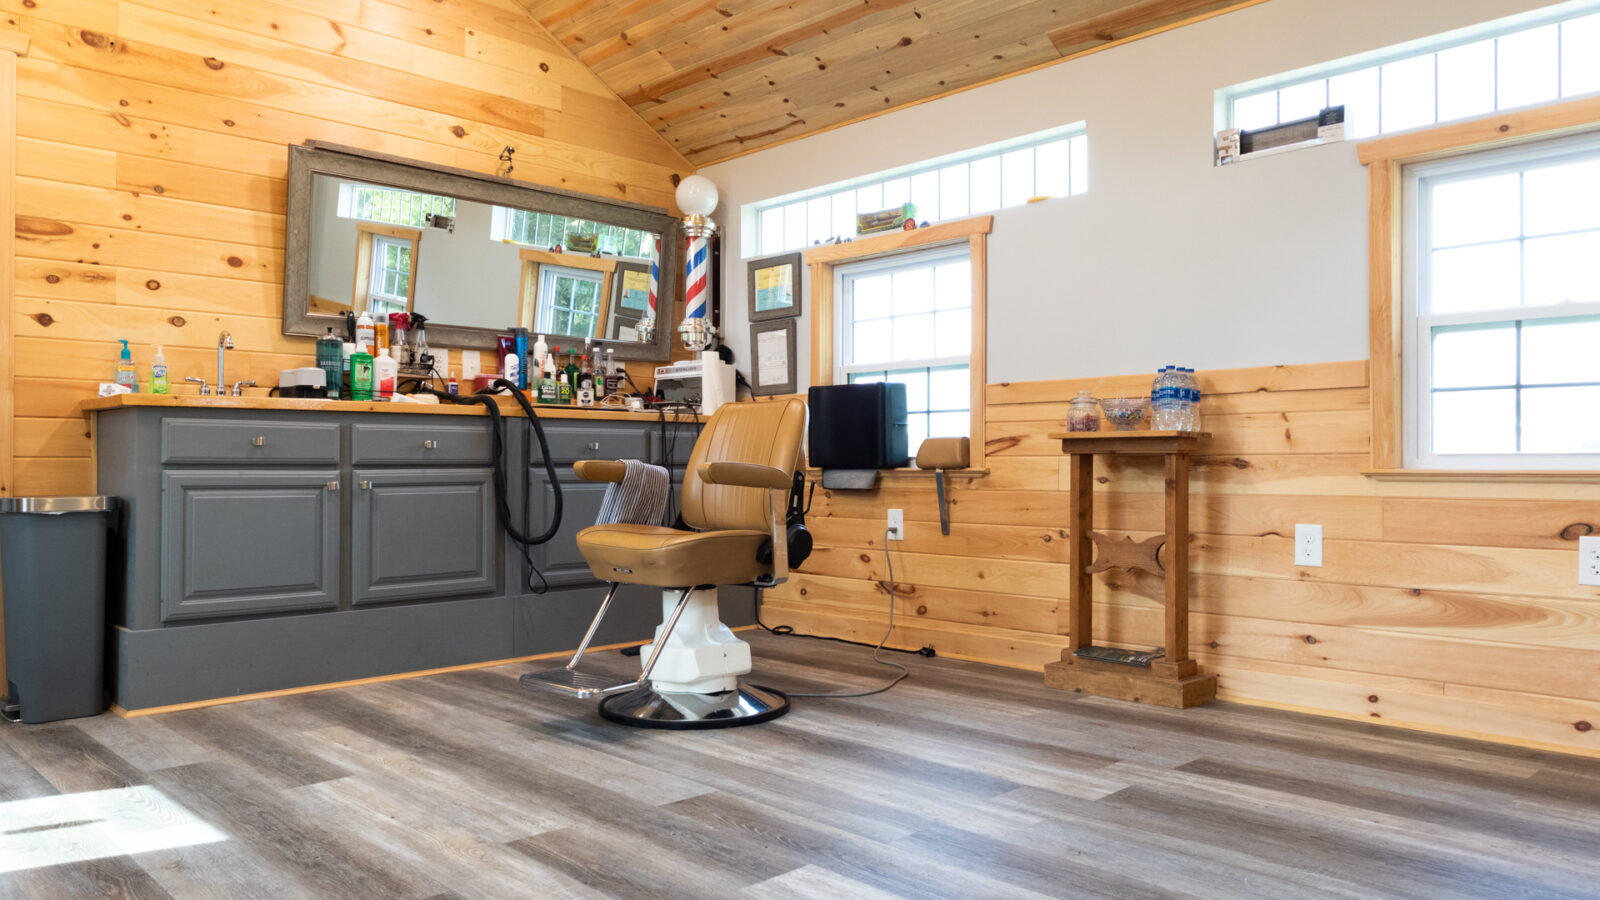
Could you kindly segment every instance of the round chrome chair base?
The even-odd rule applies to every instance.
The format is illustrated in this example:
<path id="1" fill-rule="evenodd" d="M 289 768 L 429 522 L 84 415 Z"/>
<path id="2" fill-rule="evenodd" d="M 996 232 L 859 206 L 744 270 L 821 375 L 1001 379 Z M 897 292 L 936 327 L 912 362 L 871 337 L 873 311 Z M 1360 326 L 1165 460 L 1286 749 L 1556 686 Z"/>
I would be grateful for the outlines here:
<path id="1" fill-rule="evenodd" d="M 719 694 L 686 694 L 658 692 L 646 686 L 628 693 L 610 696 L 601 701 L 599 711 L 605 719 L 621 724 L 637 727 L 671 729 L 708 729 L 751 725 L 777 718 L 790 710 L 790 701 L 783 692 L 752 685 L 740 685 L 737 689 Z"/>

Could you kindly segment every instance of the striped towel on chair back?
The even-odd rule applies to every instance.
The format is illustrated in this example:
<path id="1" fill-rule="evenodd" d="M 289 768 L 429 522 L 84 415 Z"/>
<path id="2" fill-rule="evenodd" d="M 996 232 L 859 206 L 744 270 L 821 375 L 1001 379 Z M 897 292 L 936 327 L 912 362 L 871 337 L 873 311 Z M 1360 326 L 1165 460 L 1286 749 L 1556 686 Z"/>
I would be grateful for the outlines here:
<path id="1" fill-rule="evenodd" d="M 595 524 L 600 525 L 619 523 L 661 525 L 672 489 L 667 469 L 637 460 L 624 460 L 626 468 L 623 482 L 608 484 Z"/>

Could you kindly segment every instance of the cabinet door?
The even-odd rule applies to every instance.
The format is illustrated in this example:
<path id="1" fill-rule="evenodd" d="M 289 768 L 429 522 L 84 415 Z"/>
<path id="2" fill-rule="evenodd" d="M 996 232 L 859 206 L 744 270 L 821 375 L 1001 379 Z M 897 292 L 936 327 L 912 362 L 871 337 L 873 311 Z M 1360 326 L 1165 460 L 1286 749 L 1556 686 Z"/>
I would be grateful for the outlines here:
<path id="1" fill-rule="evenodd" d="M 595 583 L 594 576 L 578 551 L 575 538 L 578 532 L 595 524 L 608 484 L 579 481 L 575 478 L 562 477 L 559 482 L 563 501 L 562 525 L 552 540 L 530 548 L 530 556 L 550 586 Z M 533 536 L 547 529 L 553 513 L 554 498 L 547 474 L 541 467 L 530 471 L 527 535 Z M 535 577 L 531 580 L 537 585 L 539 580 Z"/>
<path id="2" fill-rule="evenodd" d="M 352 474 L 356 486 L 350 531 L 355 605 L 488 593 L 496 590 L 500 541 L 491 468 L 425 470 L 358 468 Z"/>
<path id="3" fill-rule="evenodd" d="M 339 471 L 329 469 L 291 472 L 265 472 L 257 470 L 169 471 L 162 474 L 161 579 L 162 621 L 336 607 L 339 600 Z"/>

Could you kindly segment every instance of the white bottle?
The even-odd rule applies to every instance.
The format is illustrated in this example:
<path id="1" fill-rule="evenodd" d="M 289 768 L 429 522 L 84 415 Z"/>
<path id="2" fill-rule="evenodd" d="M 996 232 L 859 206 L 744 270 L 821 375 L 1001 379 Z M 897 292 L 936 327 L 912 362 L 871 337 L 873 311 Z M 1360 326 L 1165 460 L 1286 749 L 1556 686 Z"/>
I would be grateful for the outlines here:
<path id="1" fill-rule="evenodd" d="M 386 401 L 393 399 L 398 375 L 398 362 L 391 356 L 391 348 L 385 348 L 380 355 L 374 361 L 374 399 Z"/>
<path id="2" fill-rule="evenodd" d="M 532 372 L 539 373 L 543 371 L 545 359 L 548 354 L 548 346 L 546 343 L 544 335 L 540 334 L 537 339 L 532 348 Z"/>
<path id="3" fill-rule="evenodd" d="M 503 371 L 502 375 L 503 379 L 509 382 L 514 386 L 518 384 L 518 380 L 520 372 L 520 362 L 516 353 L 512 352 L 505 355 L 503 361 Z"/>
<path id="4" fill-rule="evenodd" d="M 368 348 L 376 347 L 374 321 L 368 311 L 363 310 L 357 318 L 355 343 L 359 346 L 364 346 Z"/>

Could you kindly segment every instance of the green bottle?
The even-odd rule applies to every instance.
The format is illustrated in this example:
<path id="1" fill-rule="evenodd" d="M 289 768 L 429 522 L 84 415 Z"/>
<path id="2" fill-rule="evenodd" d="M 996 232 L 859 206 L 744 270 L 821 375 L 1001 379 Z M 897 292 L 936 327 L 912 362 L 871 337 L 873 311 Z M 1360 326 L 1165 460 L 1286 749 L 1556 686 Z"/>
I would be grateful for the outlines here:
<path id="1" fill-rule="evenodd" d="M 366 348 L 363 344 L 358 351 L 351 356 L 351 368 L 352 400 L 359 401 L 371 401 L 373 397 L 374 373 L 374 358 L 371 354 L 366 352 Z"/>
<path id="2" fill-rule="evenodd" d="M 165 359 L 162 346 L 159 344 L 150 370 L 149 393 L 154 394 L 169 394 L 168 369 Z"/>
<path id="3" fill-rule="evenodd" d="M 563 387 L 561 403 L 568 404 L 574 402 L 576 389 L 578 384 L 579 368 L 574 357 L 575 351 L 569 351 L 567 364 L 564 369 L 565 378 Z"/>

